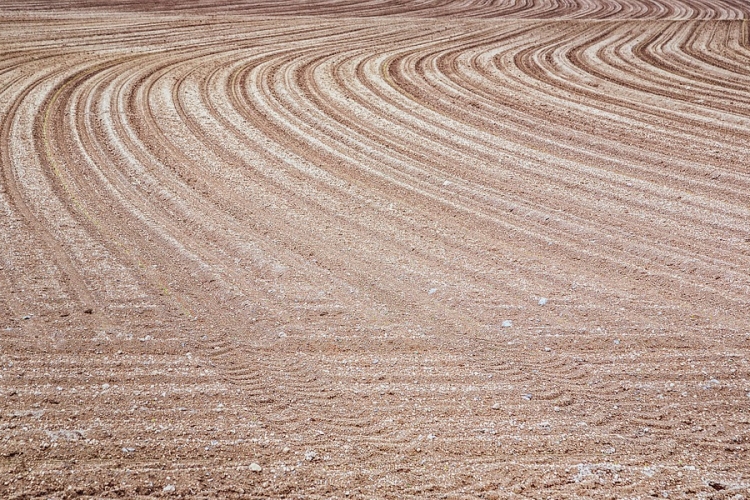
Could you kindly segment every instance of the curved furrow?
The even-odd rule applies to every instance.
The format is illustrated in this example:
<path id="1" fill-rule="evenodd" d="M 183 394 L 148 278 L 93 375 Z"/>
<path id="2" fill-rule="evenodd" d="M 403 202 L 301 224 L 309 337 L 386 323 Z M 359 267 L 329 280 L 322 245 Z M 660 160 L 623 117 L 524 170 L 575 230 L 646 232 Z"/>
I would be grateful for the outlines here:
<path id="1" fill-rule="evenodd" d="M 262 283 L 252 286 L 253 281 L 258 282 L 257 273 L 261 276 L 269 272 L 263 268 L 283 267 L 282 263 L 275 263 L 263 255 L 271 255 L 271 249 L 254 249 L 228 238 L 232 234 L 249 236 L 248 227 L 226 218 L 221 206 L 210 202 L 211 198 L 192 191 L 189 186 L 195 172 L 187 175 L 179 171 L 179 165 L 187 161 L 197 161 L 184 146 L 164 148 L 173 141 L 201 139 L 195 136 L 181 137 L 176 127 L 172 125 L 170 138 L 159 134 L 163 126 L 162 120 L 169 118 L 163 109 L 158 118 L 153 114 L 146 134 L 129 132 L 134 136 L 148 137 L 152 141 L 155 136 L 162 149 L 157 153 L 154 149 L 150 152 L 160 157 L 161 165 L 170 165 L 177 173 L 177 177 L 170 182 L 176 191 L 164 197 L 184 201 L 196 196 L 196 202 L 191 204 L 190 211 L 186 211 L 184 206 L 173 207 L 172 221 L 160 221 L 159 227 L 170 229 L 170 235 L 177 241 L 186 241 L 181 235 L 187 229 L 182 221 L 189 222 L 193 229 L 200 227 L 207 240 L 191 243 L 191 251 L 200 265 L 201 274 L 208 272 L 200 281 L 211 283 L 212 294 L 197 299 L 200 309 L 215 307 L 208 301 L 210 296 L 219 303 L 236 304 L 237 310 L 232 315 L 238 323 L 235 333 L 210 338 L 209 343 L 214 342 L 212 354 L 222 359 L 232 358 L 231 365 L 236 359 L 237 342 L 246 343 L 251 340 L 245 330 L 256 331 L 266 325 L 278 325 L 282 318 L 273 318 L 277 315 L 268 309 L 269 298 L 247 296 L 247 292 L 260 287 Z M 136 84 L 131 91 L 133 96 L 142 94 L 145 104 L 133 103 L 133 109 L 139 114 L 150 114 L 152 109 L 156 110 L 153 96 L 160 92 L 159 81 L 169 77 L 149 71 L 149 75 L 158 74 L 155 80 Z M 234 255 L 246 256 L 256 260 L 256 264 L 248 268 L 230 268 L 220 263 L 229 257 L 224 253 L 228 250 L 234 250 Z M 258 376 L 263 374 L 263 360 L 247 357 L 244 362 L 254 364 L 253 371 Z M 249 321 L 243 314 L 252 314 L 261 317 L 261 324 L 244 326 Z M 204 190 L 215 190 L 222 186 L 208 182 L 200 186 Z M 161 186 L 170 186 L 166 178 L 162 177 L 155 183 Z M 217 213 L 222 213 L 224 221 L 218 225 Z M 165 74 L 170 74 L 175 68 L 169 65 Z M 209 179 L 210 171 L 206 171 L 201 177 Z M 230 368 L 227 373 L 232 374 L 234 369 Z M 142 93 L 140 88 L 150 89 Z M 174 270 L 176 274 L 184 271 Z M 194 209 L 203 206 L 199 211 Z"/>
<path id="2" fill-rule="evenodd" d="M 31 229 L 31 233 L 42 241 L 55 264 L 66 278 L 72 299 L 80 303 L 79 308 L 83 310 L 102 304 L 93 296 L 71 254 L 80 256 L 86 252 L 75 246 L 76 237 L 69 236 L 63 228 L 74 226 L 69 214 L 58 201 L 54 193 L 55 187 L 45 173 L 44 169 L 56 170 L 56 162 L 49 149 L 48 122 L 50 101 L 55 101 L 59 92 L 75 75 L 65 72 L 70 66 L 63 68 L 55 65 L 43 74 L 39 75 L 10 102 L 14 103 L 4 116 L 2 136 L 2 150 L 3 182 L 12 208 Z M 28 192 L 38 199 L 46 200 L 44 204 L 40 205 L 30 200 Z M 36 159 L 35 169 L 26 166 L 32 162 L 31 158 Z M 56 227 L 54 232 L 63 237 L 56 236 L 47 227 Z M 37 114 L 37 108 L 42 109 L 41 113 Z"/>
<path id="3" fill-rule="evenodd" d="M 163 144 L 174 140 L 179 138 L 180 136 L 176 133 L 178 129 L 173 124 L 170 130 L 173 132 L 173 136 L 168 139 L 163 136 L 160 142 Z M 215 192 L 222 192 L 227 193 L 230 189 L 223 186 L 216 184 L 209 186 L 210 191 Z M 179 156 L 182 154 L 190 154 L 183 147 L 182 150 L 187 152 L 183 153 L 179 150 L 175 149 L 168 153 L 169 156 L 177 156 L 179 164 Z M 305 394 L 311 392 L 309 388 L 305 387 L 300 388 L 300 386 L 294 386 L 297 392 Z M 159 115 L 159 119 L 169 119 L 169 113 L 166 109 L 162 109 Z M 223 353 L 229 352 L 227 347 L 216 346 L 221 348 L 216 353 L 220 355 Z M 226 241 L 219 245 L 223 248 L 231 248 L 231 247 L 228 241 Z M 258 391 L 261 392 L 265 389 L 267 391 L 268 381 L 265 379 L 266 385 L 265 387 L 257 387 Z M 287 374 L 295 372 L 294 366 L 290 366 L 288 370 L 284 370 Z M 236 234 L 243 234 L 247 235 L 248 233 L 245 227 L 244 230 L 240 231 L 235 230 Z M 270 366 L 268 370 L 264 370 L 260 369 L 261 372 L 265 372 L 272 373 Z M 263 362 L 262 358 L 255 362 L 262 366 Z M 310 367 L 306 368 L 305 367 L 306 373 L 310 372 Z M 198 159 L 195 157 L 191 157 L 190 160 L 195 161 Z M 219 190 L 220 187 L 225 187 L 224 191 Z M 296 264 L 295 267 L 299 267 L 299 261 Z M 238 279 L 235 283 L 240 282 L 245 283 Z M 243 371 L 243 369 L 240 365 L 239 371 Z M 185 114 L 181 118 L 185 119 Z M 260 370 L 257 366 L 255 370 Z M 210 175 L 209 171 L 205 173 Z M 268 321 L 270 318 L 264 318 Z M 176 88 L 180 87 L 179 83 Z M 259 315 L 263 315 L 262 311 Z M 175 101 L 179 101 L 176 98 Z M 243 339 L 246 341 L 249 339 Z M 230 374 L 232 371 L 230 369 Z M 156 123 L 157 119 L 154 123 Z"/>
<path id="4" fill-rule="evenodd" d="M 378 159 L 379 164 L 381 164 L 388 160 L 387 155 L 384 157 L 382 157 Z M 312 119 L 316 123 L 320 123 L 320 122 L 323 117 L 319 116 Z M 326 135 L 321 135 L 321 140 L 325 140 L 327 134 L 329 136 L 333 133 L 328 131 Z M 356 160 L 362 161 L 363 159 L 363 155 L 359 155 Z M 308 134 L 309 133 L 315 133 L 315 131 L 308 129 L 306 129 Z M 295 126 L 297 123 L 301 123 L 301 120 L 295 120 Z M 352 175 L 347 172 L 347 177 L 352 177 L 350 176 Z M 397 173 L 396 169 L 391 170 L 395 173 Z M 404 162 L 402 160 L 401 164 L 402 166 Z M 306 91 L 302 91 L 302 93 L 306 93 Z M 325 126 L 321 124 L 320 127 L 321 127 Z M 377 172 L 377 169 L 374 171 Z M 367 162 L 371 161 L 373 160 L 370 160 Z M 373 146 L 372 143 L 371 146 Z M 327 167 L 330 168 L 332 167 Z M 357 171 L 352 171 L 355 172 Z"/>
<path id="5" fill-rule="evenodd" d="M 385 16 L 396 17 L 432 18 L 447 17 L 451 18 L 564 19 L 586 18 L 597 19 L 746 19 L 750 11 L 746 3 L 740 0 L 564 0 L 519 0 L 496 2 L 481 0 L 466 1 L 456 0 L 434 0 L 423 2 L 407 2 L 375 0 L 365 2 L 345 0 L 319 0 L 306 2 L 301 14 L 299 4 L 293 0 L 275 1 L 260 0 L 226 1 L 220 2 L 223 14 L 266 16 L 307 16 L 376 18 Z M 117 9 L 128 12 L 177 12 L 187 14 L 213 13 L 217 3 L 194 0 L 176 5 L 169 0 L 159 0 L 145 5 L 135 0 L 120 0 L 116 2 L 106 2 L 102 0 L 85 0 L 72 5 L 66 0 L 38 2 L 20 2 L 13 0 L 4 7 L 8 11 L 40 10 L 64 7 L 85 10 Z"/>
<path id="6" fill-rule="evenodd" d="M 7 402 L 0 412 L 0 497 L 55 496 L 311 497 L 462 497 L 709 496 L 720 490 L 730 495 L 746 490 L 748 344 L 750 269 L 748 137 L 750 130 L 748 3 L 737 0 L 542 0 L 310 1 L 228 0 L 81 2 L 11 2 L 0 8 L 0 391 Z"/>
<path id="7" fill-rule="evenodd" d="M 603 133 L 607 133 L 607 131 L 606 130 L 602 130 Z M 593 94 L 592 95 L 593 97 Z M 624 130 L 623 131 L 624 133 Z"/>
<path id="8" fill-rule="evenodd" d="M 261 350 L 238 357 L 241 350 L 240 344 L 254 343 L 248 330 L 257 332 L 267 328 L 276 328 L 285 322 L 280 318 L 274 319 L 275 313 L 266 309 L 263 300 L 257 302 L 245 300 L 234 314 L 240 323 L 228 329 L 225 325 L 220 332 L 214 331 L 202 342 L 210 349 L 210 355 L 220 361 L 229 379 L 246 387 L 243 391 L 246 397 L 255 398 L 259 403 L 276 408 L 275 413 L 282 413 L 289 405 L 289 401 L 280 394 L 272 398 L 267 397 L 269 387 L 280 387 L 274 383 L 275 374 L 281 371 L 293 379 L 309 378 L 315 368 L 308 366 L 269 366 L 259 354 Z M 176 212 L 173 206 L 170 211 L 176 214 L 172 220 L 165 219 L 151 208 L 152 203 L 144 204 L 143 200 L 136 200 L 141 202 L 137 215 L 151 224 L 158 223 L 160 231 L 152 236 L 134 235 L 128 240 L 131 245 L 140 241 L 148 244 L 147 257 L 160 263 L 161 272 L 175 282 L 188 271 L 193 280 L 208 270 L 208 275 L 200 281 L 214 281 L 217 277 L 224 287 L 209 286 L 207 292 L 223 303 L 240 305 L 240 301 L 247 298 L 247 270 L 241 273 L 218 264 L 223 256 L 217 253 L 217 247 L 226 249 L 237 248 L 236 244 L 226 239 L 213 242 L 210 246 L 191 244 L 189 260 L 198 262 L 198 269 L 187 270 L 177 261 L 166 265 L 167 256 L 158 257 L 156 242 L 165 236 L 165 229 L 174 241 L 187 241 L 184 236 L 184 228 L 179 228 L 179 221 L 187 218 L 194 227 L 204 225 L 207 209 L 202 214 L 194 213 Z M 319 384 L 292 383 L 289 388 L 296 395 L 312 394 L 312 401 L 324 398 L 314 394 L 320 392 Z M 219 306 L 210 304 L 210 296 L 196 297 L 188 297 L 190 308 L 203 315 L 208 308 Z M 126 137 L 135 133 L 126 131 L 127 125 L 115 123 L 115 129 L 120 129 L 119 141 L 127 141 Z M 249 319 L 239 316 L 240 311 L 259 316 L 260 322 L 245 326 Z M 131 89 L 124 85 L 127 90 L 137 96 L 140 85 L 152 88 L 152 82 L 144 82 Z M 165 187 L 175 184 L 162 176 L 155 184 Z M 123 142 L 131 154 L 140 148 L 132 142 Z M 229 231 L 234 234 L 249 235 L 235 224 Z M 204 226 L 207 233 L 220 234 L 220 228 Z M 148 130 L 147 136 L 152 137 L 158 126 L 154 118 L 153 128 Z M 180 195 L 165 193 L 163 197 L 168 200 Z M 115 94 L 112 100 L 115 104 L 124 97 Z M 180 150 L 175 149 L 171 151 L 179 161 Z M 162 147 L 170 141 L 163 137 L 160 141 Z M 261 342 L 259 348 L 268 348 L 267 342 Z M 138 162 L 142 165 L 149 165 L 142 157 Z M 189 199 L 187 194 L 182 193 L 181 201 Z M 139 175 L 139 180 L 146 180 L 147 176 Z M 97 115 L 107 114 L 104 108 Z M 201 206 L 193 202 L 192 207 Z M 153 74 L 150 67 L 147 74 Z M 210 189 L 218 189 L 213 184 Z M 138 67 L 143 67 L 142 60 Z M 236 360 L 241 360 L 238 367 Z M 211 331 L 217 327 L 210 326 Z"/>

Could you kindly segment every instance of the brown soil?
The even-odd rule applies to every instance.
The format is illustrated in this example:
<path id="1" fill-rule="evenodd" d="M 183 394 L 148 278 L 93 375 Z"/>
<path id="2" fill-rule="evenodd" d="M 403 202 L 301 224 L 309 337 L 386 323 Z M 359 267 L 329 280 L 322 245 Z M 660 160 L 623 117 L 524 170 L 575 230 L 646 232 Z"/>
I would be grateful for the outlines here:
<path id="1" fill-rule="evenodd" d="M 749 498 L 750 488 L 750 30 L 748 2 L 671 0 L 548 2 L 326 2 L 214 1 L 153 2 L 148 13 L 136 2 L 13 2 L 0 10 L 0 498 L 144 497 L 263 498 Z"/>

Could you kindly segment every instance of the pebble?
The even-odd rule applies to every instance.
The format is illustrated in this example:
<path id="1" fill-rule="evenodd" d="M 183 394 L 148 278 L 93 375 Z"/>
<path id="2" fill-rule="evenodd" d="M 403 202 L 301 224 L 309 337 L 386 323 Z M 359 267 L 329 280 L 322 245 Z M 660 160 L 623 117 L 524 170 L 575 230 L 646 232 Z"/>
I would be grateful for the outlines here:
<path id="1" fill-rule="evenodd" d="M 713 388 L 720 387 L 720 382 L 716 379 L 715 378 L 710 380 L 702 386 L 704 390 L 709 390 Z"/>
<path id="2" fill-rule="evenodd" d="M 513 322 L 510 320 L 504 320 L 501 326 L 504 328 L 508 328 L 513 326 Z"/>
<path id="3" fill-rule="evenodd" d="M 123 447 L 122 450 L 123 453 L 131 453 L 135 451 L 135 449 L 131 447 Z"/>
<path id="4" fill-rule="evenodd" d="M 429 288 L 428 294 L 431 295 L 437 292 L 439 290 L 436 288 L 431 288 L 430 290 Z"/>
<path id="5" fill-rule="evenodd" d="M 619 345 L 620 343 L 620 339 L 615 339 L 614 342 L 615 345 Z"/>
<path id="6" fill-rule="evenodd" d="M 500 403 L 496 403 L 492 405 L 492 409 L 494 410 L 498 410 L 501 409 L 501 405 Z"/>
<path id="7" fill-rule="evenodd" d="M 529 401 L 532 399 L 533 395 L 531 394 L 522 394 L 522 396 L 521 396 L 524 400 Z"/>
<path id="8" fill-rule="evenodd" d="M 259 464 L 255 463 L 251 463 L 249 466 L 249 470 L 255 472 L 260 472 L 262 471 L 262 467 Z"/>
<path id="9" fill-rule="evenodd" d="M 31 318 L 31 316 L 30 315 L 26 315 L 21 318 L 24 320 L 30 320 Z"/>
<path id="10" fill-rule="evenodd" d="M 547 304 L 548 300 L 547 298 L 543 297 L 539 299 L 538 304 L 541 306 L 543 306 Z"/>
<path id="11" fill-rule="evenodd" d="M 170 493 L 175 491 L 176 489 L 175 485 L 171 484 L 165 485 L 162 491 L 165 492 Z"/>
<path id="12" fill-rule="evenodd" d="M 707 485 L 717 491 L 723 490 L 727 488 L 727 485 L 724 484 L 717 481 L 713 481 L 709 480 L 708 482 L 707 480 Z"/>
<path id="13" fill-rule="evenodd" d="M 545 347 L 544 350 L 546 352 L 551 352 L 552 349 L 549 347 Z"/>
<path id="14" fill-rule="evenodd" d="M 317 454 L 315 451 L 309 450 L 305 452 L 304 457 L 306 461 L 312 461 L 316 459 L 318 455 Z"/>

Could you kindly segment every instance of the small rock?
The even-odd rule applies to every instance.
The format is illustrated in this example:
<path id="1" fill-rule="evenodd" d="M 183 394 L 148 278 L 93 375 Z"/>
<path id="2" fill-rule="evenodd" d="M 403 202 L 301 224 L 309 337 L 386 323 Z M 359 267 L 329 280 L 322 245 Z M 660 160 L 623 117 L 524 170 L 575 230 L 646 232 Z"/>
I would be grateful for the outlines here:
<path id="1" fill-rule="evenodd" d="M 530 401 L 532 399 L 533 395 L 528 393 L 526 394 L 522 394 L 521 398 L 527 401 Z"/>
<path id="2" fill-rule="evenodd" d="M 84 310 L 84 313 L 87 314 L 93 314 L 93 310 L 92 308 L 88 308 Z"/>
<path id="3" fill-rule="evenodd" d="M 251 463 L 249 467 L 249 470 L 255 472 L 261 472 L 262 470 L 262 468 L 259 464 L 255 463 Z"/>
<path id="4" fill-rule="evenodd" d="M 135 451 L 135 449 L 131 447 L 123 447 L 122 450 L 123 453 L 131 453 Z"/>
<path id="5" fill-rule="evenodd" d="M 26 315 L 21 318 L 24 320 L 29 320 L 31 319 L 31 315 Z"/>
<path id="6" fill-rule="evenodd" d="M 175 485 L 171 484 L 165 485 L 162 491 L 168 493 L 174 492 L 176 489 Z"/>
<path id="7" fill-rule="evenodd" d="M 513 326 L 513 322 L 510 320 L 504 320 L 501 325 L 504 328 L 508 328 Z"/>
<path id="8" fill-rule="evenodd" d="M 102 384 L 102 390 L 106 390 L 110 388 L 110 384 L 106 383 L 103 383 L 105 384 Z"/>
<path id="9" fill-rule="evenodd" d="M 306 461 L 312 461 L 316 459 L 318 455 L 317 454 L 316 452 L 312 450 L 309 450 L 305 452 L 304 457 Z"/>
<path id="10" fill-rule="evenodd" d="M 284 447 L 282 450 L 283 453 L 289 453 L 291 451 L 289 447 Z"/>
<path id="11" fill-rule="evenodd" d="M 538 304 L 541 306 L 543 306 L 547 304 L 548 300 L 547 298 L 543 297 L 539 299 Z"/>
<path id="12" fill-rule="evenodd" d="M 620 343 L 620 339 L 616 339 L 613 341 L 615 345 L 619 345 Z"/>
<path id="13" fill-rule="evenodd" d="M 437 292 L 439 290 L 436 288 L 431 288 L 430 290 L 429 288 L 428 294 L 431 295 Z"/>
<path id="14" fill-rule="evenodd" d="M 428 434 L 427 438 L 428 440 L 432 440 L 436 439 L 436 435 L 432 434 Z"/>
<path id="15" fill-rule="evenodd" d="M 723 490 L 727 488 L 727 486 L 719 482 L 715 481 L 708 481 L 707 483 L 709 487 L 713 488 L 713 489 L 718 491 Z"/>
<path id="16" fill-rule="evenodd" d="M 545 347 L 544 350 L 546 352 L 551 352 L 552 349 L 549 347 Z"/>
<path id="17" fill-rule="evenodd" d="M 720 383 L 717 379 L 713 378 L 715 379 L 711 379 L 703 385 L 703 389 L 705 390 L 709 390 L 711 389 L 720 387 Z"/>
<path id="18" fill-rule="evenodd" d="M 492 409 L 494 410 L 498 410 L 501 409 L 501 405 L 500 403 L 496 403 L 492 405 Z"/>

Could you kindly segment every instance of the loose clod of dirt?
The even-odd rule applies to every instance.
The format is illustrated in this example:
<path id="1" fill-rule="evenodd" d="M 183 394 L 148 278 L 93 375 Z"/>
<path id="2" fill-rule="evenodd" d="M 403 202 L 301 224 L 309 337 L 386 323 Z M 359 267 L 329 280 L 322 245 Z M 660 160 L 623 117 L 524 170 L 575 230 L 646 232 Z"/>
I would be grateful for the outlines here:
<path id="1" fill-rule="evenodd" d="M 568 2 L 212 1 L 6 1 L 0 9 L 0 498 L 103 498 L 750 498 L 750 5 L 741 0 L 580 0 Z"/>

